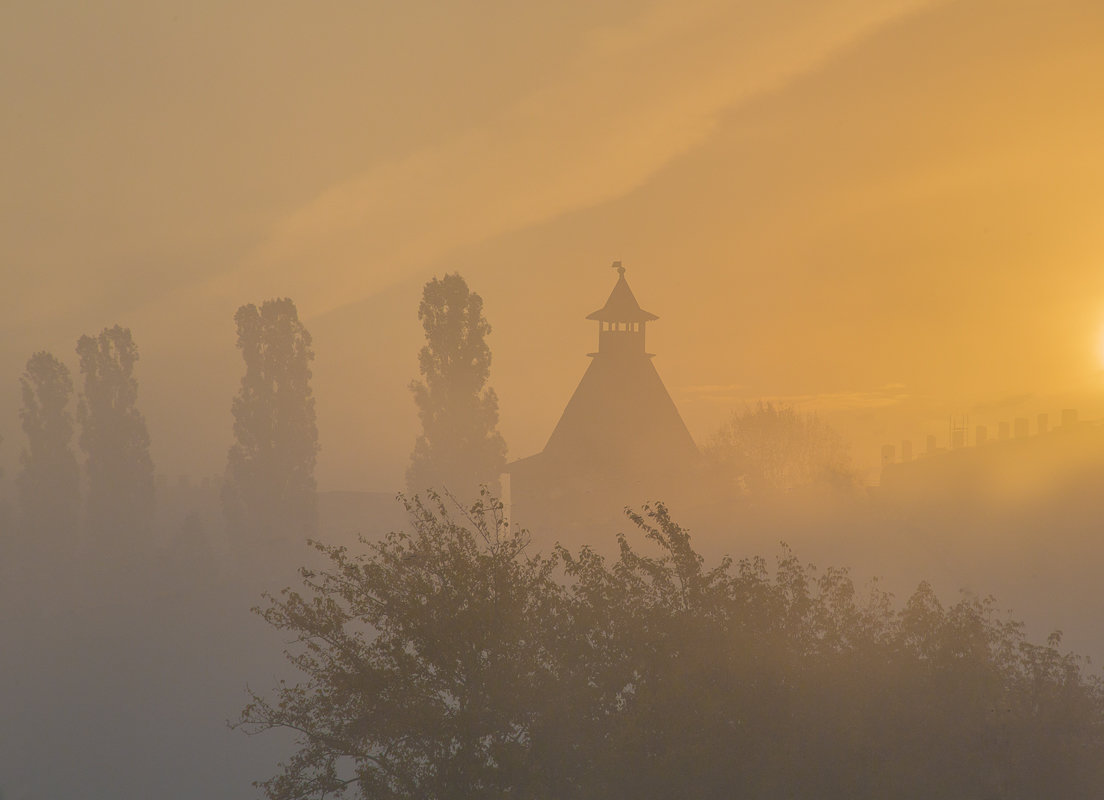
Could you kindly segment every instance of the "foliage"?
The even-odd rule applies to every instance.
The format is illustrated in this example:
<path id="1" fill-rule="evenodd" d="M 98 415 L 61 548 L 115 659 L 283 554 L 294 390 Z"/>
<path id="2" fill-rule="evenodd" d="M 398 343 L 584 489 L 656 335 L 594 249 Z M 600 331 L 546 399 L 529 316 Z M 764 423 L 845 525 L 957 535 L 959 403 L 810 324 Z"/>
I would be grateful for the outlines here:
<path id="1" fill-rule="evenodd" d="M 850 484 L 853 479 L 848 447 L 838 432 L 817 415 L 802 413 L 787 405 L 760 402 L 755 406 L 734 412 L 715 434 L 706 449 L 706 454 L 720 473 L 738 485 L 749 496 L 755 497 L 819 483 Z"/>
<path id="2" fill-rule="evenodd" d="M 547 617 L 547 602 L 556 596 L 549 562 L 519 558 L 526 540 L 505 531 L 499 504 L 477 504 L 459 525 L 438 498 L 434 509 L 417 500 L 409 504 L 413 533 L 393 533 L 355 557 L 342 548 L 314 545 L 331 559 L 333 569 L 323 572 L 301 571 L 309 595 L 286 590 L 262 612 L 268 623 L 299 636 L 304 645 L 291 661 L 310 678 L 304 685 L 282 687 L 275 705 L 256 695 L 241 719 L 250 728 L 286 727 L 301 732 L 304 746 L 287 765 L 283 775 L 264 784 L 270 797 L 321 797 L 358 782 L 362 796 L 445 797 L 463 787 L 472 797 L 491 790 L 504 770 L 523 780 L 526 719 L 515 712 L 540 702 L 544 673 L 541 641 L 531 639 L 533 619 Z"/>
<path id="3" fill-rule="evenodd" d="M 136 406 L 138 385 L 132 371 L 139 357 L 129 329 L 117 325 L 101 332 L 97 337 L 83 336 L 78 340 L 77 351 L 84 382 L 77 409 L 77 417 L 81 427 L 79 442 L 87 457 L 86 468 L 88 479 L 88 526 L 93 533 L 102 535 L 147 532 L 152 524 L 154 509 L 154 469 L 149 449 L 150 441 L 144 418 Z"/>
<path id="4" fill-rule="evenodd" d="M 27 446 L 21 455 L 21 470 L 17 480 L 24 529 L 33 536 L 71 536 L 77 527 L 80 509 L 79 482 L 79 467 L 72 448 L 74 425 L 69 406 L 73 393 L 73 384 L 68 368 L 49 352 L 41 351 L 31 356 L 21 377 L 22 407 L 20 414 L 23 429 L 27 438 Z"/>
<path id="5" fill-rule="evenodd" d="M 506 444 L 496 429 L 498 418 L 498 399 L 493 387 L 484 388 L 490 372 L 491 352 L 485 340 L 492 330 L 483 315 L 482 297 L 470 290 L 460 274 L 446 274 L 443 279 L 433 279 L 425 285 L 418 315 L 425 332 L 426 342 L 419 354 L 419 370 L 424 379 L 411 382 L 423 432 L 417 439 L 407 474 L 407 486 L 413 493 L 432 487 L 447 488 L 459 497 L 474 498 L 480 485 L 496 485 L 505 465 Z"/>
<path id="6" fill-rule="evenodd" d="M 273 800 L 348 796 L 380 798 L 668 798 L 672 797 L 977 798 L 1092 798 L 1104 779 L 1104 696 L 1076 657 L 1061 652 L 1057 636 L 1044 645 L 1026 643 L 1019 624 L 999 618 L 992 601 L 966 596 L 948 608 L 923 584 L 899 611 L 884 592 L 859 593 L 844 570 L 817 572 L 785 550 L 772 571 L 760 557 L 708 567 L 662 504 L 630 516 L 651 543 L 646 553 L 621 536 L 619 557 L 610 563 L 590 549 L 528 555 L 525 536 L 505 529 L 499 504 L 485 497 L 458 520 L 441 501 L 410 503 L 412 530 L 366 544 L 363 554 L 317 545 L 330 559 L 329 569 L 303 572 L 306 594 L 286 590 L 260 613 L 299 643 L 288 655 L 307 678 L 297 685 L 280 684 L 273 701 L 254 695 L 240 722 L 250 732 L 282 727 L 298 734 L 299 750 L 263 788 Z"/>
<path id="7" fill-rule="evenodd" d="M 0 495 L 0 530 L 8 530 L 9 522 L 8 523 L 9 511 L 7 502 Z M 4 546 L 0 545 L 0 561 L 5 560 Z M 4 479 L 4 470 L 0 466 L 0 480 Z M 3 437 L 0 435 L 0 446 L 3 442 Z M 0 577 L 2 577 L 2 569 L 0 569 Z"/>
<path id="8" fill-rule="evenodd" d="M 232 528 L 251 543 L 283 534 L 306 537 L 314 528 L 316 512 L 316 487 L 314 472 L 319 446 L 310 365 L 314 357 L 311 335 L 300 321 L 294 303 L 288 298 L 265 301 L 259 308 L 252 304 L 244 305 L 236 312 L 237 343 L 247 367 L 232 406 L 235 441 L 229 451 L 223 495 L 223 510 Z"/>

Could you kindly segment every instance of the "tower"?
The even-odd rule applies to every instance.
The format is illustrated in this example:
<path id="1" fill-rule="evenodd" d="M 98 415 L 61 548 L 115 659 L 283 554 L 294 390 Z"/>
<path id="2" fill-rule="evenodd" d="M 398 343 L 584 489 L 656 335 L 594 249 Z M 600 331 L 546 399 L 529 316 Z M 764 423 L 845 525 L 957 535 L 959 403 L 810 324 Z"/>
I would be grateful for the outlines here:
<path id="1" fill-rule="evenodd" d="M 619 261 L 613 263 L 619 276 L 605 304 L 586 318 L 598 322 L 598 347 L 576 389 L 541 453 L 509 464 L 512 501 L 521 524 L 532 527 L 534 518 L 549 519 L 566 507 L 578 518 L 599 506 L 616 514 L 626 505 L 635 505 L 647 500 L 668 499 L 695 474 L 699 452 L 645 347 L 646 325 L 660 318 L 640 307 L 625 277 L 626 270 Z"/>

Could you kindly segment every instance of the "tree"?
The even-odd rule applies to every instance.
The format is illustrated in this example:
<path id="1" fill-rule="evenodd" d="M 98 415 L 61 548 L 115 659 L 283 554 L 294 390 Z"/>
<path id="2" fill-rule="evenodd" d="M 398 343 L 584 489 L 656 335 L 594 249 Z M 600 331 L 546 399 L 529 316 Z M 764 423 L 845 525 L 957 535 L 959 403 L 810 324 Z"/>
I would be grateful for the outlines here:
<path id="1" fill-rule="evenodd" d="M 76 532 L 80 514 L 79 466 L 72 448 L 74 425 L 69 406 L 73 393 L 73 384 L 68 368 L 50 353 L 43 351 L 31 356 L 21 377 L 22 398 L 21 423 L 27 438 L 27 446 L 21 455 L 21 471 L 17 480 L 23 524 L 26 533 L 37 539 L 44 537 L 72 537 Z"/>
<path id="2" fill-rule="evenodd" d="M 76 416 L 81 426 L 79 443 L 86 456 L 88 483 L 87 519 L 89 532 L 100 536 L 123 536 L 148 533 L 152 525 L 154 513 L 154 469 L 149 449 L 150 441 L 144 417 L 137 408 L 138 385 L 133 373 L 139 355 L 129 330 L 117 325 L 109 329 L 105 328 L 97 337 L 83 336 L 78 341 L 77 352 L 84 381 Z"/>
<path id="3" fill-rule="evenodd" d="M 270 798 L 341 796 L 350 786 L 359 786 L 357 796 L 419 798 L 497 796 L 503 784 L 525 779 L 524 709 L 539 701 L 547 679 L 540 641 L 530 636 L 532 618 L 546 615 L 557 592 L 547 561 L 521 559 L 527 538 L 505 528 L 501 503 L 479 501 L 457 521 L 436 494 L 427 506 L 420 498 L 408 503 L 412 532 L 390 534 L 382 542 L 368 543 L 366 553 L 354 557 L 343 548 L 314 545 L 332 561 L 330 571 L 301 570 L 308 594 L 286 590 L 261 613 L 268 623 L 293 635 L 306 646 L 288 656 L 308 677 L 306 684 L 282 688 L 275 703 L 255 694 L 240 721 L 249 732 L 285 728 L 302 733 L 301 749 L 285 766 L 283 774 L 262 784 Z"/>
<path id="4" fill-rule="evenodd" d="M 790 406 L 760 402 L 755 406 L 736 411 L 714 435 L 706 450 L 706 455 L 720 474 L 740 487 L 743 493 L 755 497 L 820 483 L 850 485 L 854 480 L 848 447 L 839 433 L 817 415 L 798 412 Z"/>
<path id="5" fill-rule="evenodd" d="M 224 512 L 230 526 L 252 544 L 291 536 L 306 538 L 314 529 L 316 514 L 316 486 L 314 471 L 319 446 L 314 401 L 310 384 L 313 354 L 311 335 L 300 321 L 293 301 L 285 298 L 241 306 L 235 315 L 237 343 L 246 364 L 239 392 L 232 404 L 235 443 L 230 447 L 222 496 Z"/>
<path id="6" fill-rule="evenodd" d="M 3 493 L 0 491 L 0 530 L 10 530 L 8 519 L 10 513 L 7 502 L 3 497 Z M 5 560 L 4 546 L 8 543 L 0 540 L 0 561 Z M 0 482 L 4 477 L 4 470 L 0 466 Z M 3 437 L 0 435 L 0 446 L 3 442 Z"/>
<path id="7" fill-rule="evenodd" d="M 647 539 L 643 547 L 620 536 L 620 556 L 610 564 L 590 549 L 529 555 L 524 535 L 504 528 L 500 504 L 485 498 L 458 515 L 443 504 L 410 503 L 411 529 L 365 545 L 362 553 L 318 545 L 331 562 L 325 569 L 301 571 L 306 590 L 269 598 L 262 617 L 293 639 L 288 655 L 305 680 L 280 685 L 273 700 L 254 694 L 240 721 L 248 733 L 278 728 L 295 733 L 298 748 L 276 777 L 261 784 L 270 800 L 334 797 L 425 799 L 530 797 L 560 800 L 659 800 L 672 797 L 814 797 L 836 800 L 949 797 L 1094 798 L 1104 780 L 1104 689 L 1053 636 L 1044 646 L 1027 643 L 1020 624 L 997 616 L 995 602 L 970 596 L 944 607 L 924 583 L 899 611 L 885 593 L 860 594 L 844 570 L 818 572 L 784 549 L 772 571 L 761 557 L 707 566 L 663 505 L 629 515 Z"/>
<path id="8" fill-rule="evenodd" d="M 419 353 L 419 368 L 423 379 L 410 383 L 423 431 L 416 442 L 407 476 L 407 487 L 413 493 L 430 487 L 447 488 L 459 497 L 474 498 L 480 485 L 496 486 L 506 463 L 506 444 L 496 429 L 498 420 L 498 399 L 493 387 L 484 388 L 490 372 L 491 352 L 485 340 L 492 330 L 483 315 L 481 296 L 471 292 L 460 274 L 446 274 L 443 279 L 434 278 L 425 285 L 418 312 L 427 341 Z"/>

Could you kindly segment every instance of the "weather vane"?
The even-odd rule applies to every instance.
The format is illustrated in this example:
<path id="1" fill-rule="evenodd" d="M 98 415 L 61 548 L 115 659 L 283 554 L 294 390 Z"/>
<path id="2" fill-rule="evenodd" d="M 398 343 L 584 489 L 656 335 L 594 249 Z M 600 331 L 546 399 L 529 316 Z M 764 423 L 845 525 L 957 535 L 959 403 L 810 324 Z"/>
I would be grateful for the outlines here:
<path id="1" fill-rule="evenodd" d="M 622 262 L 619 260 L 615 260 L 611 266 L 618 271 L 619 275 L 623 276 L 626 270 L 622 265 Z"/>

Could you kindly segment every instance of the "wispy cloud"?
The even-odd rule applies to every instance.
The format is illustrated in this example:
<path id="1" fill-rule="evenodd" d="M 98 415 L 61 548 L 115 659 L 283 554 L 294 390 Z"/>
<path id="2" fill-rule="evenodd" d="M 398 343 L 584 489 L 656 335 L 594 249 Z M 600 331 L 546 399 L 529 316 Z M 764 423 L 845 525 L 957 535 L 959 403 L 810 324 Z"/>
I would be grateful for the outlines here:
<path id="1" fill-rule="evenodd" d="M 1032 401 L 1036 400 L 1036 393 L 1026 392 L 1019 392 L 1021 393 L 1010 394 L 991 401 L 975 403 L 970 410 L 974 413 L 987 413 L 1005 411 L 1011 409 L 1019 408 Z"/>
<path id="2" fill-rule="evenodd" d="M 867 410 L 899 405 L 911 400 L 912 396 L 905 385 L 900 383 L 893 383 L 870 390 L 767 396 L 749 394 L 746 387 L 738 384 L 730 385 L 704 385 L 680 387 L 677 392 L 691 402 L 703 402 L 730 406 L 735 408 L 759 402 L 770 402 L 786 405 L 807 412 L 829 412 Z"/>
<path id="3" fill-rule="evenodd" d="M 721 112 L 759 94 L 779 87 L 890 22 L 934 3 L 929 0 L 794 0 L 773 2 L 659 2 L 623 27 L 595 31 L 580 54 L 553 81 L 530 94 L 501 117 L 442 144 L 384 164 L 329 188 L 282 220 L 264 243 L 229 280 L 300 296 L 317 313 L 357 300 L 459 248 L 619 197 L 644 184 L 664 166 L 705 141 L 716 128 Z"/>

